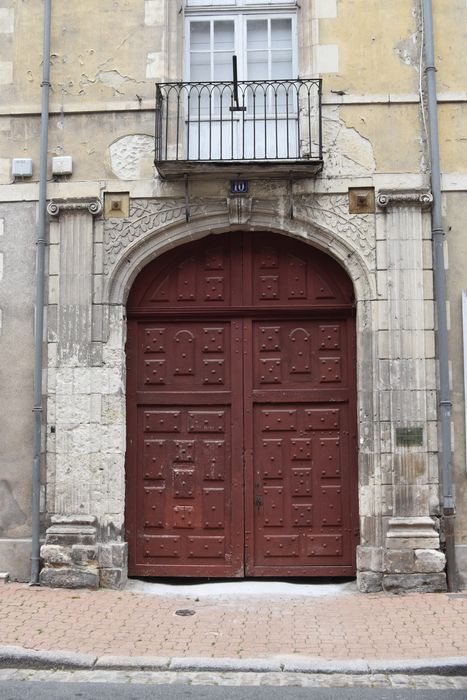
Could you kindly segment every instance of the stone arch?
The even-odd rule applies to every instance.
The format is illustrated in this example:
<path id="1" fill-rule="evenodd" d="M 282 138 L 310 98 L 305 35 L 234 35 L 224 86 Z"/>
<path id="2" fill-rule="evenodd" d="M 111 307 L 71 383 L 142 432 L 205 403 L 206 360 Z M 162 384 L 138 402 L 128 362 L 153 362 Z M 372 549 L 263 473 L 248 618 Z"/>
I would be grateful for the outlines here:
<path id="1" fill-rule="evenodd" d="M 257 207 L 256 213 L 245 223 L 232 222 L 225 212 L 221 217 L 218 212 L 210 214 L 205 213 L 188 222 L 180 221 L 146 231 L 143 236 L 137 237 L 121 250 L 108 278 L 104 291 L 104 300 L 114 305 L 124 305 L 133 281 L 141 269 L 152 260 L 172 248 L 208 235 L 238 230 L 252 231 L 261 230 L 296 238 L 323 251 L 335 259 L 347 271 L 354 285 L 357 303 L 368 301 L 375 298 L 375 283 L 371 262 L 373 247 L 367 239 L 359 241 L 360 245 L 355 245 L 355 237 L 345 236 L 318 222 L 307 220 L 303 217 L 293 219 L 283 216 L 278 217 L 269 205 L 263 208 Z M 349 226 L 355 228 L 355 222 L 349 222 Z"/>

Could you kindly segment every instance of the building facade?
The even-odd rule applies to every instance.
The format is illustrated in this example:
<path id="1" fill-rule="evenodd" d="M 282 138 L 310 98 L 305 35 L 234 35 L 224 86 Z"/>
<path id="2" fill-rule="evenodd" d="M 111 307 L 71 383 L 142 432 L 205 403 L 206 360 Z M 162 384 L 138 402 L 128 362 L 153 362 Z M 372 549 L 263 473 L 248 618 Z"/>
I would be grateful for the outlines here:
<path id="1" fill-rule="evenodd" d="M 441 461 L 439 373 L 431 214 L 432 202 L 423 4 L 418 0 L 366 3 L 348 0 L 105 0 L 97 5 L 84 0 L 78 6 L 51 2 L 50 103 L 48 110 L 47 207 L 42 389 L 41 496 L 41 584 L 55 586 L 123 586 L 127 576 L 356 576 L 360 591 L 446 590 L 444 497 Z M 44 5 L 33 0 L 0 0 L 0 242 L 1 372 L 0 568 L 21 581 L 30 577 L 36 229 L 40 215 L 39 175 Z M 436 55 L 453 415 L 453 470 L 456 502 L 455 559 L 461 585 L 467 579 L 464 360 L 462 348 L 463 223 L 467 214 L 465 59 L 463 49 L 467 8 L 464 0 L 432 2 Z"/>

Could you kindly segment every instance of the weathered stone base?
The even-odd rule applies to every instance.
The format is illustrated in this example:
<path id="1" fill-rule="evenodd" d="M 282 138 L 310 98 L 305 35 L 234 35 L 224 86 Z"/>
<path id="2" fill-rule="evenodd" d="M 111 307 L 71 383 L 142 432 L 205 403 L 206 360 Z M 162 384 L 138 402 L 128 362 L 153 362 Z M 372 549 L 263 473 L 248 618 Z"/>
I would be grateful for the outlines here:
<path id="1" fill-rule="evenodd" d="M 360 546 L 357 550 L 357 584 L 360 591 L 369 593 L 383 590 L 391 593 L 416 592 L 437 592 L 446 590 L 447 586 L 445 570 L 446 560 L 444 553 L 439 550 L 439 536 L 433 519 L 429 517 L 410 517 L 390 519 L 385 547 Z"/>
<path id="2" fill-rule="evenodd" d="M 86 588 L 95 589 L 99 587 L 120 588 L 126 583 L 127 559 L 127 544 L 122 542 L 102 544 L 97 542 L 96 518 L 89 516 L 52 516 L 52 525 L 47 531 L 45 544 L 41 549 L 41 556 L 45 564 L 40 575 L 40 583 L 45 586 L 63 588 Z"/>
<path id="3" fill-rule="evenodd" d="M 442 592 L 447 590 L 446 577 L 445 573 L 417 574 L 388 574 L 383 576 L 382 582 L 384 591 L 396 593 L 413 592 L 425 592 L 429 593 L 438 592 Z"/>

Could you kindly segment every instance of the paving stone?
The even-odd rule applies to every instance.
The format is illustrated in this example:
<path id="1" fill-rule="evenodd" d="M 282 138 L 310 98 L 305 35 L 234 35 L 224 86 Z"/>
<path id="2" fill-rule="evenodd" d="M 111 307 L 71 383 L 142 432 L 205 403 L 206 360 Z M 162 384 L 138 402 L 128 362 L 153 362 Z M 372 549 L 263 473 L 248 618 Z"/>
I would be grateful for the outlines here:
<path id="1" fill-rule="evenodd" d="M 195 588 L 171 589 L 170 593 L 147 594 L 128 589 L 120 591 L 31 587 L 24 584 L 10 583 L 0 587 L 1 642 L 7 646 L 0 655 L 3 666 L 24 664 L 36 668 L 50 668 L 51 659 L 63 667 L 73 668 L 72 662 L 59 653 L 84 655 L 104 671 L 129 674 L 140 668 L 147 670 L 148 656 L 156 664 L 171 660 L 171 674 L 196 672 L 239 675 L 261 671 L 299 679 L 305 669 L 314 677 L 345 671 L 345 675 L 386 674 L 390 672 L 405 674 L 408 669 L 419 674 L 432 675 L 438 671 L 445 675 L 467 673 L 467 595 L 407 592 L 403 597 L 380 592 L 363 595 L 354 591 L 315 595 L 257 594 L 198 596 Z M 174 612 L 185 607 L 195 611 L 191 617 L 179 617 Z M 265 676 L 261 682 L 270 683 Z"/>

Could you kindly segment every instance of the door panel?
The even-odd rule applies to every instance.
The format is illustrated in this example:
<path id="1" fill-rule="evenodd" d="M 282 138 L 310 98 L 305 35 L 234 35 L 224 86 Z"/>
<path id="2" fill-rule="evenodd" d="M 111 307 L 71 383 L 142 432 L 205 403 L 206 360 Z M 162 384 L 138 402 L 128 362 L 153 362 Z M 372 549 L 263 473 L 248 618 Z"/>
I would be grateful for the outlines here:
<path id="1" fill-rule="evenodd" d="M 351 284 L 342 269 L 330 258 L 300 243 L 269 235 L 257 233 L 210 237 L 172 252 L 144 268 L 132 289 L 128 303 L 127 384 L 128 429 L 126 522 L 130 576 L 342 576 L 355 574 L 355 549 L 358 539 L 356 448 L 355 333 Z"/>
<path id="2" fill-rule="evenodd" d="M 277 567 L 287 567 L 287 575 L 305 573 L 310 567 L 320 567 L 324 576 L 328 567 L 345 567 L 350 571 L 353 559 L 352 544 L 354 537 L 350 499 L 343 499 L 343 493 L 350 493 L 352 489 L 350 478 L 354 468 L 348 430 L 349 422 L 350 384 L 349 359 L 345 350 L 348 332 L 346 319 L 336 319 L 331 323 L 298 316 L 290 320 L 278 319 L 274 324 L 260 320 L 251 322 L 251 355 L 253 362 L 250 387 L 245 383 L 245 404 L 252 404 L 253 426 L 245 435 L 252 437 L 252 491 L 250 497 L 250 519 L 251 535 L 248 542 L 247 575 L 277 574 Z"/>
<path id="3" fill-rule="evenodd" d="M 127 482 L 128 502 L 134 504 L 130 552 L 130 571 L 137 575 L 236 576 L 243 574 L 243 498 L 241 488 L 243 478 L 241 401 L 231 389 L 232 385 L 241 387 L 241 366 L 232 353 L 242 328 L 238 322 L 188 321 L 184 323 L 157 323 L 141 321 L 133 323 L 130 333 L 136 337 L 136 383 L 134 394 L 135 411 L 130 411 L 129 431 L 135 430 L 135 441 L 128 444 L 136 466 Z"/>

